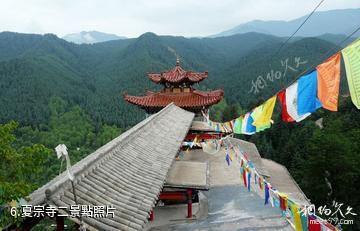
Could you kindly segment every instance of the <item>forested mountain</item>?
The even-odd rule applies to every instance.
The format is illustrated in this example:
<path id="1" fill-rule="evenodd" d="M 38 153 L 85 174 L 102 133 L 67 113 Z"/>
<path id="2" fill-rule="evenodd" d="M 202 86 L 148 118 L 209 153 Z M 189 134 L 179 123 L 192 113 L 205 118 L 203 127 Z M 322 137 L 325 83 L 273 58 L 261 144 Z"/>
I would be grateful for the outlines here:
<path id="1" fill-rule="evenodd" d="M 13 119 L 24 125 L 37 125 L 48 122 L 50 113 L 48 104 L 51 97 L 57 96 L 63 99 L 71 105 L 78 105 L 86 111 L 94 121 L 126 127 L 139 121 L 145 115 L 135 107 L 124 102 L 122 98 L 122 93 L 141 94 L 147 89 L 153 89 L 157 87 L 147 79 L 145 73 L 172 68 L 177 54 L 181 57 L 181 62 L 184 68 L 199 71 L 209 70 L 209 79 L 199 86 L 205 88 L 224 87 L 226 98 L 233 102 L 239 102 L 243 106 L 247 106 L 249 102 L 242 97 L 250 91 L 251 81 L 259 75 L 263 75 L 271 69 L 266 65 L 270 61 L 262 58 L 272 54 L 283 40 L 274 36 L 252 33 L 219 38 L 187 39 L 183 37 L 159 36 L 152 33 L 147 33 L 136 39 L 119 40 L 90 45 L 78 45 L 69 43 L 50 34 L 44 36 L 21 34 L 5 32 L 0 34 L 0 90 L 0 105 L 5 109 L 0 111 L 0 122 L 5 122 Z M 302 65 L 301 69 L 307 67 L 309 63 L 318 62 L 320 56 L 335 45 L 318 39 L 301 39 L 289 45 L 287 49 L 271 60 L 276 70 L 282 70 L 281 59 L 294 59 L 298 57 L 307 61 L 307 65 Z M 280 84 L 291 80 L 297 73 L 292 73 L 262 91 L 261 95 L 276 89 Z"/>
<path id="2" fill-rule="evenodd" d="M 167 36 L 158 36 L 152 33 L 146 33 L 135 39 L 116 40 L 100 43 L 79 45 L 67 42 L 51 34 L 42 35 L 2 32 L 0 37 L 0 125 L 0 132 L 8 137 L 16 136 L 16 140 L 12 138 L 0 139 L 0 145 L 15 153 L 23 154 L 24 147 L 31 147 L 36 151 L 46 149 L 48 156 L 42 160 L 43 165 L 39 170 L 36 179 L 29 176 L 28 181 L 34 180 L 34 184 L 28 191 L 44 183 L 58 173 L 60 164 L 50 150 L 60 143 L 65 143 L 69 148 L 74 163 L 145 117 L 144 112 L 136 107 L 125 102 L 122 97 L 124 92 L 141 95 L 147 90 L 160 88 L 146 78 L 146 72 L 157 72 L 174 67 L 177 54 L 184 69 L 190 69 L 196 71 L 209 71 L 209 78 L 194 87 L 202 89 L 224 88 L 225 92 L 225 100 L 211 110 L 212 120 L 223 121 L 235 118 L 268 98 L 297 78 L 303 71 L 325 60 L 340 49 L 333 43 L 344 37 L 336 35 L 326 35 L 316 38 L 295 38 L 279 52 L 276 52 L 285 39 L 270 35 L 255 33 L 238 34 L 233 36 L 213 38 L 190 38 Z M 359 199 L 356 189 L 351 186 L 359 183 L 359 159 L 360 148 L 356 141 L 360 138 L 359 111 L 352 105 L 349 98 L 341 97 L 341 107 L 337 113 L 329 112 L 321 109 L 304 122 L 292 124 L 285 124 L 280 121 L 278 107 L 273 117 L 275 121 L 274 127 L 251 137 L 240 137 L 255 142 L 263 156 L 273 159 L 287 166 L 304 191 L 318 205 L 331 204 L 333 200 L 355 207 L 355 211 L 359 211 Z M 0 166 L 16 166 L 17 161 L 4 159 Z M 347 95 L 348 91 L 343 72 L 341 86 L 343 95 Z M 323 117 L 324 129 L 317 128 L 314 121 Z M 10 184 L 5 190 L 13 190 L 14 186 Z M 16 123 L 9 123 L 12 119 L 20 124 L 16 127 Z M 7 153 L 0 151 L 0 158 Z M 40 148 L 33 144 L 44 144 Z M 6 172 L 5 176 L 13 173 Z M 0 177 L 0 182 L 5 180 Z"/>

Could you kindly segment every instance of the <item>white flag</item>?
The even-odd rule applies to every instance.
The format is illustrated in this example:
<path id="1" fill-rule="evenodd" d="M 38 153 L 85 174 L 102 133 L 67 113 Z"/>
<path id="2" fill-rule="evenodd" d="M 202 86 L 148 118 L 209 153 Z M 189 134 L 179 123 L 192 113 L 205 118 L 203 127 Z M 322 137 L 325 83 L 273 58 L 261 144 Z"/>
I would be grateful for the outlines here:
<path id="1" fill-rule="evenodd" d="M 286 97 L 286 105 L 288 114 L 297 122 L 299 122 L 301 121 L 310 115 L 312 113 L 307 113 L 303 115 L 299 115 L 297 111 L 297 101 L 298 87 L 298 83 L 296 80 L 296 82 L 287 88 L 285 94 L 286 94 L 285 99 Z"/>
<path id="2" fill-rule="evenodd" d="M 59 144 L 55 149 L 58 159 L 61 159 L 59 158 L 64 157 L 66 159 L 67 165 L 67 173 L 70 180 L 73 181 L 74 179 L 74 177 L 70 170 L 71 166 L 70 159 L 68 154 L 67 147 L 66 148 L 65 144 Z"/>

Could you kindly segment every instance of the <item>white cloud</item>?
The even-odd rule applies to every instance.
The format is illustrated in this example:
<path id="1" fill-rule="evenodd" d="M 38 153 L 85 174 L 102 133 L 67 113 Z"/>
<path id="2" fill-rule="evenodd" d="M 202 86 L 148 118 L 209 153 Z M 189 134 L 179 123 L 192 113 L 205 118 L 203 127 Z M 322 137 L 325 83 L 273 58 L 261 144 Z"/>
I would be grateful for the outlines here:
<path id="1" fill-rule="evenodd" d="M 204 36 L 220 32 L 245 22 L 256 19 L 269 20 L 289 20 L 307 14 L 317 5 L 319 1 L 309 0 L 226 0 L 150 0 L 121 1 L 117 0 L 72 0 L 1 0 L 0 7 L 0 32 L 5 30 L 32 33 L 54 33 L 60 36 L 70 33 L 86 30 L 96 30 L 131 37 L 135 37 L 145 32 L 150 31 L 160 34 L 165 34 L 191 36 Z M 360 0 L 326 0 L 318 10 L 324 10 L 348 8 L 360 8 Z"/>

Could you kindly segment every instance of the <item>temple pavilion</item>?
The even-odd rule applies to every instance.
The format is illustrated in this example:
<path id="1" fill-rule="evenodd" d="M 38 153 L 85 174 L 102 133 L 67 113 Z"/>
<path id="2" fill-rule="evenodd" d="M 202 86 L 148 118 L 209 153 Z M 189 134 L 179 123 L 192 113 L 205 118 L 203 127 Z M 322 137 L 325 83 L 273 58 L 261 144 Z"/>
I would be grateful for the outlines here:
<path id="1" fill-rule="evenodd" d="M 148 91 L 145 96 L 133 96 L 125 94 L 124 97 L 127 102 L 134 104 L 142 108 L 149 114 L 157 112 L 172 102 L 177 106 L 194 113 L 199 114 L 202 110 L 206 110 L 211 106 L 221 101 L 224 95 L 223 90 L 205 91 L 201 91 L 194 88 L 193 85 L 200 82 L 208 77 L 208 73 L 207 71 L 199 73 L 185 70 L 180 66 L 179 59 L 177 59 L 176 65 L 173 69 L 159 73 L 149 73 L 148 76 L 150 80 L 157 84 L 163 85 L 163 89 L 159 92 Z"/>
<path id="2" fill-rule="evenodd" d="M 208 77 L 208 72 L 196 72 L 185 70 L 180 66 L 179 58 L 177 58 L 176 65 L 173 69 L 159 73 L 149 73 L 148 78 L 155 83 L 163 85 L 163 89 L 159 92 L 147 91 L 146 96 L 132 96 L 127 94 L 123 95 L 125 100 L 130 103 L 136 105 L 145 110 L 147 114 L 152 114 L 157 112 L 164 108 L 171 103 L 187 111 L 195 113 L 195 118 L 187 135 L 184 140 L 188 142 L 193 141 L 196 136 L 199 141 L 211 139 L 216 139 L 220 138 L 225 134 L 224 130 L 218 130 L 208 124 L 203 116 L 203 113 L 208 114 L 209 108 L 213 105 L 218 103 L 224 98 L 224 91 L 220 89 L 211 91 L 201 91 L 194 88 L 194 84 L 202 81 Z"/>

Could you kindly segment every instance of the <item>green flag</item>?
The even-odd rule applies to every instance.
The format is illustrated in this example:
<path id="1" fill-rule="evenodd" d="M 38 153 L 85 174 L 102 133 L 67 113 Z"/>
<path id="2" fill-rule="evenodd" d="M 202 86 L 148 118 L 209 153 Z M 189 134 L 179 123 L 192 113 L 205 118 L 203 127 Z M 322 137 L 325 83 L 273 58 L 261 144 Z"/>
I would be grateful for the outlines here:
<path id="1" fill-rule="evenodd" d="M 360 39 L 358 39 L 358 40 L 342 50 L 343 57 L 345 65 L 346 73 L 347 78 L 351 97 L 352 101 L 359 110 L 360 108 Z"/>
<path id="2" fill-rule="evenodd" d="M 235 121 L 234 128 L 234 133 L 237 134 L 242 134 L 242 129 L 241 131 L 242 125 L 242 119 L 243 121 L 242 117 L 238 117 Z"/>

